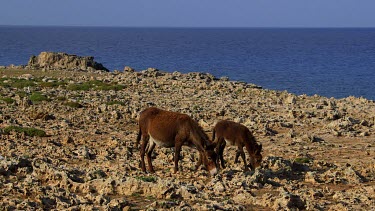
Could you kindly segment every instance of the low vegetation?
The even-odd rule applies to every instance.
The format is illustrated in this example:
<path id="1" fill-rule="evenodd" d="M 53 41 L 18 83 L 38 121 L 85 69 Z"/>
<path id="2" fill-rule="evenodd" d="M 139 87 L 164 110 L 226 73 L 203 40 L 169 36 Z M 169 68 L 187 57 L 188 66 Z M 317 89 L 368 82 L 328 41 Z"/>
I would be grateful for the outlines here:
<path id="1" fill-rule="evenodd" d="M 19 97 L 23 98 L 27 96 L 28 94 L 24 91 L 17 91 L 16 93 Z"/>
<path id="2" fill-rule="evenodd" d="M 31 94 L 30 99 L 33 103 L 45 101 L 49 101 L 49 98 L 46 96 L 38 92 L 35 92 Z"/>
<path id="3" fill-rule="evenodd" d="M 110 105 L 120 105 L 124 106 L 126 104 L 124 102 L 118 101 L 110 101 L 105 104 Z"/>
<path id="4" fill-rule="evenodd" d="M 27 87 L 33 87 L 37 85 L 34 80 L 19 79 L 15 78 L 1 78 L 0 81 L 0 86 L 7 87 L 19 88 L 19 89 Z"/>
<path id="5" fill-rule="evenodd" d="M 136 179 L 146 182 L 156 182 L 156 177 L 152 176 L 138 176 L 140 177 L 136 177 Z"/>
<path id="6" fill-rule="evenodd" d="M 62 96 L 58 96 L 56 99 L 59 101 L 65 101 L 68 99 L 66 97 Z"/>
<path id="7" fill-rule="evenodd" d="M 64 104 L 64 105 L 74 108 L 81 108 L 84 106 L 77 102 L 67 102 L 65 103 Z"/>
<path id="8" fill-rule="evenodd" d="M 51 87 L 66 86 L 67 84 L 67 83 L 63 81 L 57 81 L 53 80 L 51 81 L 45 82 L 41 82 L 38 84 L 42 87 Z"/>
<path id="9" fill-rule="evenodd" d="M 311 162 L 311 159 L 306 157 L 299 157 L 295 159 L 295 162 L 300 164 L 307 163 Z"/>
<path id="10" fill-rule="evenodd" d="M 34 137 L 32 136 L 44 137 L 46 136 L 46 132 L 42 130 L 34 128 L 23 127 L 15 126 L 8 126 L 3 129 L 3 133 L 7 135 L 9 135 L 11 131 L 14 131 L 18 133 L 23 133 L 27 136 L 29 136 Z"/>
<path id="11" fill-rule="evenodd" d="M 126 88 L 124 87 L 126 86 L 113 83 L 107 83 L 97 80 L 93 80 L 79 84 L 71 84 L 67 86 L 67 90 L 78 91 L 99 90 L 105 90 L 103 91 L 113 90 L 117 91 Z"/>
<path id="12" fill-rule="evenodd" d="M 7 104 L 11 104 L 15 102 L 15 100 L 13 100 L 13 99 L 9 97 L 4 97 L 6 98 L 0 98 L 0 101 L 3 101 L 7 103 Z"/>

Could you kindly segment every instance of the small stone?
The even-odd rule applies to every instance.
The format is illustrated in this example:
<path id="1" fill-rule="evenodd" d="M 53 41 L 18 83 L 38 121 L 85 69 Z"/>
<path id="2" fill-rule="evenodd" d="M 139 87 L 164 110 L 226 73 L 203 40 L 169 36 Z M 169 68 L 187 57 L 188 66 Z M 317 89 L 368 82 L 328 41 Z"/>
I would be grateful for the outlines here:
<path id="1" fill-rule="evenodd" d="M 127 72 L 132 73 L 136 71 L 132 68 L 128 66 L 125 66 L 124 68 L 124 72 Z"/>

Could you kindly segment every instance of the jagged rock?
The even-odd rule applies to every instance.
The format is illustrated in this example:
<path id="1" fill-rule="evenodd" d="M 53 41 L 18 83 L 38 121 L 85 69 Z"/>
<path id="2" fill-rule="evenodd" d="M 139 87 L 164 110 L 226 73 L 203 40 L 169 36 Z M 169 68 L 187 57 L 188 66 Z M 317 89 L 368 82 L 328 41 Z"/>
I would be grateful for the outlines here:
<path id="1" fill-rule="evenodd" d="M 305 207 L 305 203 L 298 195 L 292 194 L 283 188 L 281 188 L 280 194 L 278 198 L 275 201 L 273 207 L 276 210 L 280 210 L 284 209 L 289 210 L 300 209 L 304 209 Z"/>
<path id="2" fill-rule="evenodd" d="M 91 159 L 95 157 L 95 154 L 86 146 L 81 146 L 75 151 L 78 157 L 86 159 Z"/>
<path id="3" fill-rule="evenodd" d="M 302 137 L 303 142 L 304 141 L 311 142 L 320 142 L 324 141 L 323 139 L 318 137 L 315 135 L 304 134 Z"/>
<path id="4" fill-rule="evenodd" d="M 128 66 L 125 66 L 123 71 L 126 72 L 133 73 L 135 70 L 132 68 Z"/>
<path id="5" fill-rule="evenodd" d="M 286 99 L 286 103 L 289 104 L 296 104 L 296 97 L 292 95 L 291 95 Z"/>
<path id="6" fill-rule="evenodd" d="M 27 66 L 31 68 L 40 68 L 57 69 L 80 70 L 90 70 L 91 67 L 93 70 L 97 70 L 110 71 L 101 64 L 94 61 L 94 57 L 90 56 L 86 57 L 83 57 L 75 55 L 71 55 L 64 53 L 46 52 L 42 52 L 37 56 L 32 56 L 29 61 Z"/>
<path id="7" fill-rule="evenodd" d="M 341 118 L 342 118 L 342 114 L 337 110 L 330 110 L 326 115 L 326 120 L 337 120 Z"/>
<path id="8" fill-rule="evenodd" d="M 311 183 L 316 184 L 314 183 L 318 183 L 320 182 L 317 178 L 317 173 L 315 172 L 306 172 L 305 177 L 305 181 Z"/>
<path id="9" fill-rule="evenodd" d="M 20 76 L 19 75 L 19 79 L 31 80 L 35 78 L 34 77 L 32 74 L 24 74 Z"/>
<path id="10" fill-rule="evenodd" d="M 326 183 L 343 184 L 358 184 L 363 183 L 362 175 L 361 177 L 358 172 L 357 172 L 350 166 L 347 167 L 338 167 L 334 169 L 330 169 L 324 173 L 321 177 L 325 179 L 320 179 Z"/>

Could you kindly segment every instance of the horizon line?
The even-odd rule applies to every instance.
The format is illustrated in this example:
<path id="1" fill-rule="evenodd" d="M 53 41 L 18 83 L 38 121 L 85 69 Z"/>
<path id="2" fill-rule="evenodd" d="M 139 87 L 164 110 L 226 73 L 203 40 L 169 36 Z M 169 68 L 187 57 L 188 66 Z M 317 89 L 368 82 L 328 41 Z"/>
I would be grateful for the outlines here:
<path id="1" fill-rule="evenodd" d="M 206 28 L 218 29 L 222 28 L 223 29 L 247 29 L 245 28 L 252 29 L 338 29 L 353 28 L 366 29 L 371 28 L 375 28 L 375 26 L 120 26 L 112 25 L 114 26 L 92 25 L 27 25 L 9 24 L 11 25 L 5 24 L 7 25 L 0 24 L 0 27 L 65 27 L 69 27 L 76 28 L 74 27 L 93 28 L 170 28 L 174 28 L 178 29 L 179 28 L 184 29 L 182 28 L 201 29 L 208 29 Z"/>

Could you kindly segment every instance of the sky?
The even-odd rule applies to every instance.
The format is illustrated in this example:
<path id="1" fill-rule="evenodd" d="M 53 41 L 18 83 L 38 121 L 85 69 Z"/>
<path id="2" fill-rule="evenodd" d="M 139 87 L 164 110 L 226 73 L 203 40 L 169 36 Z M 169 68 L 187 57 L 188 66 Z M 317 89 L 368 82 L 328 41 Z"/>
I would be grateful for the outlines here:
<path id="1" fill-rule="evenodd" d="M 0 5 L 0 25 L 28 25 L 69 26 L 114 26 L 137 27 L 375 27 L 375 0 L 65 0 L 61 1 L 51 0 L 1 0 Z"/>

